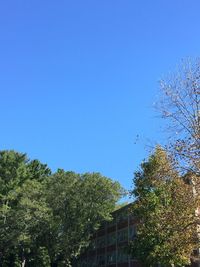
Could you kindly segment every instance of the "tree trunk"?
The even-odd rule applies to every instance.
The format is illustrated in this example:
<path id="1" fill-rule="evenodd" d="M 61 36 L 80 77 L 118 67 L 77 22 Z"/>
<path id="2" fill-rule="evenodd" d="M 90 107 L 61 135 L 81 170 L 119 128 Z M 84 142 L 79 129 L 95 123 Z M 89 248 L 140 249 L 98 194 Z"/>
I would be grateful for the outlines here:
<path id="1" fill-rule="evenodd" d="M 22 265 L 20 266 L 25 267 L 26 259 L 24 257 L 22 260 Z"/>

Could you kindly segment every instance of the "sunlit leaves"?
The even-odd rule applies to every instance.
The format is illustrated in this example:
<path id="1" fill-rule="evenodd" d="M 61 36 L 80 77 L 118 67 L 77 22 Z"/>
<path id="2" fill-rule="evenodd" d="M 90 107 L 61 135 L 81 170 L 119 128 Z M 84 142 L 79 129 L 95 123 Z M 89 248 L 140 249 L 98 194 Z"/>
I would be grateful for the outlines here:
<path id="1" fill-rule="evenodd" d="M 190 260 L 193 249 L 198 246 L 197 228 L 199 218 L 195 214 L 200 201 L 194 195 L 192 185 L 185 182 L 186 180 L 180 177 L 177 172 L 173 169 L 173 164 L 162 149 L 158 147 L 153 155 L 151 155 L 148 161 L 142 163 L 140 171 L 136 173 L 134 180 L 135 184 L 135 188 L 133 194 L 136 200 L 134 204 L 133 213 L 138 218 L 137 235 L 131 246 L 131 253 L 145 265 L 152 266 L 158 263 L 165 266 L 169 266 L 173 264 L 177 266 L 183 266 L 190 263 Z"/>

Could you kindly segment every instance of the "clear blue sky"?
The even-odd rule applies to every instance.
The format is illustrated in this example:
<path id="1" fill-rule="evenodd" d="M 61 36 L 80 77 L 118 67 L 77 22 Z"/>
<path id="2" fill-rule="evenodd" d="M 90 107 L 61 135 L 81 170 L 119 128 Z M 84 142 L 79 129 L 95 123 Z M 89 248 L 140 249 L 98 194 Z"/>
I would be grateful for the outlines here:
<path id="1" fill-rule="evenodd" d="M 0 149 L 14 149 L 28 154 L 31 159 L 36 158 L 46 163 L 55 171 L 58 167 L 78 172 L 97 171 L 121 182 L 126 188 L 130 188 L 133 173 L 147 154 L 145 146 L 153 142 L 163 142 L 165 137 L 160 131 L 161 121 L 157 119 L 152 107 L 158 88 L 158 81 L 161 77 L 174 69 L 181 59 L 189 56 L 195 57 L 200 55 L 200 0 L 193 1 L 177 0 L 160 1 L 124 0 L 57 0 L 8 0 L 0 2 L 0 120 L 1 124 L 0 139 Z M 135 143 L 137 134 L 140 140 Z"/>

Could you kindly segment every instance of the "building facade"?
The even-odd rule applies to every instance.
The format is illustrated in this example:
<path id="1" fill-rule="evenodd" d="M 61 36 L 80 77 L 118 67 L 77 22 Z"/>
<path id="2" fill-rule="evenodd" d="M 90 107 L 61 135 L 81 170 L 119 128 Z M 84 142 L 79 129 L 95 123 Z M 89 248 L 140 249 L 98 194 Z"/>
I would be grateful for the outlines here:
<path id="1" fill-rule="evenodd" d="M 131 203 L 117 210 L 112 214 L 113 220 L 109 222 L 104 222 L 96 233 L 91 240 L 90 246 L 87 249 L 73 265 L 75 267 L 138 267 L 143 267 L 140 263 L 129 255 L 127 249 L 129 241 L 130 242 L 135 238 L 137 229 L 137 221 L 132 212 L 131 211 Z M 200 267 L 199 258 L 199 253 L 196 249 L 193 253 L 193 259 L 189 267 Z"/>
<path id="2" fill-rule="evenodd" d="M 104 267 L 139 267 L 140 265 L 138 262 L 130 257 L 127 250 L 127 246 L 130 241 L 133 240 L 136 234 L 136 220 L 133 216 L 130 211 L 131 206 L 127 205 L 113 213 L 113 220 L 109 222 L 104 222 L 101 227 L 93 237 L 90 245 L 83 255 L 82 255 L 76 263 L 76 267 L 95 267 L 99 266 Z"/>

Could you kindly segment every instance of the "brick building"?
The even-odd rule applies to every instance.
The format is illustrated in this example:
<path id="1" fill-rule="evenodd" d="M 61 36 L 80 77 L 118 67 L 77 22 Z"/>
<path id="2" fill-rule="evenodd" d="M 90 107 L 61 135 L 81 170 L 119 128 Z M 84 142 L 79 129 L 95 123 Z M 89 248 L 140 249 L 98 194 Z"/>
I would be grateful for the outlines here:
<path id="1" fill-rule="evenodd" d="M 131 203 L 117 210 L 112 214 L 113 220 L 109 222 L 104 222 L 96 233 L 93 237 L 91 241 L 90 245 L 87 249 L 73 265 L 75 267 L 138 267 L 142 267 L 140 263 L 129 255 L 127 251 L 127 246 L 130 241 L 133 240 L 136 234 L 136 226 L 137 222 L 136 219 L 130 211 L 131 207 Z M 196 249 L 193 253 L 193 259 L 189 267 L 200 267 L 199 253 Z"/>
<path id="2" fill-rule="evenodd" d="M 113 214 L 113 220 L 109 222 L 104 222 L 93 238 L 92 237 L 91 243 L 86 252 L 82 254 L 78 261 L 76 262 L 75 266 L 80 267 L 95 267 L 99 266 L 106 267 L 138 267 L 139 263 L 128 255 L 127 248 L 128 243 L 133 239 L 136 234 L 136 220 L 130 212 L 130 204 L 117 210 Z"/>

